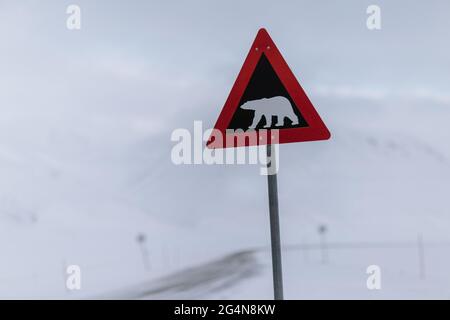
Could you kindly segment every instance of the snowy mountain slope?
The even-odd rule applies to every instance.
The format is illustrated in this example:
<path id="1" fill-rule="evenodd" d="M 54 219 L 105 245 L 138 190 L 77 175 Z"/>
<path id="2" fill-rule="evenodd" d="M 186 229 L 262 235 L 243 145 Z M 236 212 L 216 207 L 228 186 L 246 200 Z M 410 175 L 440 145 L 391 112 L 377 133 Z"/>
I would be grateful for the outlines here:
<path id="1" fill-rule="evenodd" d="M 2 264 L 3 296 L 45 296 L 78 297 L 64 290 L 64 265 L 75 263 L 84 267 L 85 287 L 80 296 L 104 293 L 107 288 L 114 290 L 142 279 L 150 279 L 213 259 L 229 252 L 269 244 L 266 178 L 259 175 L 259 166 L 175 166 L 169 161 L 170 143 L 165 144 L 165 153 L 149 156 L 144 145 L 154 145 L 159 138 L 151 142 L 143 141 L 134 145 L 125 144 L 119 147 L 136 155 L 131 166 L 121 158 L 92 157 L 89 165 L 72 157 L 72 165 L 63 165 L 57 154 L 39 155 L 2 152 L 3 183 L 2 222 L 3 253 L 6 263 Z M 382 133 L 353 124 L 351 113 L 347 113 L 348 119 L 329 120 L 334 139 L 326 142 L 281 146 L 281 169 L 279 174 L 280 210 L 284 243 L 291 244 L 319 241 L 315 230 L 320 223 L 327 223 L 330 240 L 349 241 L 414 240 L 419 232 L 424 234 L 426 240 L 446 241 L 450 221 L 446 211 L 446 192 L 449 182 L 448 150 L 435 148 L 432 134 L 419 136 L 409 128 L 383 129 Z M 144 232 L 149 239 L 145 245 L 150 253 L 150 270 L 144 270 L 140 249 L 135 240 L 139 232 Z M 372 121 L 386 118 L 379 111 Z M 414 110 L 409 110 L 408 118 L 414 122 Z M 20 202 L 24 194 L 34 201 Z M 29 268 L 29 261 L 33 261 L 33 268 Z M 440 118 L 445 122 L 445 111 Z M 22 189 L 24 182 L 30 186 Z"/>

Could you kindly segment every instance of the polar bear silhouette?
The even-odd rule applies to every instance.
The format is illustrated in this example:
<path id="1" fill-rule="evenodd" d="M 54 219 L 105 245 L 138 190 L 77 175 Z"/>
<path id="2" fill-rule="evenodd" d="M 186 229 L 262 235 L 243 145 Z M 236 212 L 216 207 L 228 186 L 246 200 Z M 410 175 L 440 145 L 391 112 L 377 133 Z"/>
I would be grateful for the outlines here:
<path id="1" fill-rule="evenodd" d="M 292 125 L 298 125 L 299 121 L 298 117 L 293 111 L 292 105 L 288 99 L 282 96 L 277 96 L 270 98 L 265 98 L 254 100 L 249 101 L 240 106 L 241 109 L 246 110 L 250 110 L 255 112 L 252 122 L 248 129 L 255 129 L 264 116 L 266 120 L 266 124 L 263 128 L 269 128 L 273 126 L 273 117 L 277 117 L 277 122 L 275 126 L 284 126 L 284 119 L 287 118 L 292 122 Z"/>

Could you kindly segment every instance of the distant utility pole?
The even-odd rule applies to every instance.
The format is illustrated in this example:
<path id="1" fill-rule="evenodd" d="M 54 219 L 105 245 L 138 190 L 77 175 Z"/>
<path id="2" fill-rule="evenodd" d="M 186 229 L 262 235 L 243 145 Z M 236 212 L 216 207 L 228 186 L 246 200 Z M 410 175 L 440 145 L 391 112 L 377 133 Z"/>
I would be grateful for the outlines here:
<path id="1" fill-rule="evenodd" d="M 307 239 L 305 237 L 303 240 L 304 245 L 303 243 L 303 255 L 305 263 L 308 262 L 309 258 L 308 253 L 309 248 Z"/>
<path id="2" fill-rule="evenodd" d="M 325 236 L 328 230 L 327 231 L 327 227 L 325 224 L 321 224 L 318 228 L 318 232 L 320 237 L 320 241 L 321 255 L 322 264 L 326 264 L 328 261 L 328 250 L 326 240 L 326 236 Z"/>
<path id="3" fill-rule="evenodd" d="M 146 246 L 146 235 L 142 233 L 139 233 L 136 238 L 136 243 L 137 241 L 142 257 L 143 265 L 145 270 L 148 271 L 150 270 L 149 255 Z"/>
<path id="4" fill-rule="evenodd" d="M 423 238 L 422 234 L 419 234 L 417 240 L 418 240 L 417 245 L 418 243 L 418 248 L 419 268 L 419 273 L 420 279 L 424 280 L 426 277 L 425 255 L 425 251 L 424 247 Z"/>

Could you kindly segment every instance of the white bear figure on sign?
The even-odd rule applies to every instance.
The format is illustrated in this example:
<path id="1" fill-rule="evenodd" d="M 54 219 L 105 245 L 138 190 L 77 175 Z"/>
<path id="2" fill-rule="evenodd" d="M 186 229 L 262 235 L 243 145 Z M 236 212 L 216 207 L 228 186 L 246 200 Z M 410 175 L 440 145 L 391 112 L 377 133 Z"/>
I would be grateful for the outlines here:
<path id="1" fill-rule="evenodd" d="M 266 123 L 265 128 L 269 128 L 273 126 L 273 118 L 276 117 L 276 122 L 275 126 L 280 127 L 284 125 L 284 119 L 287 118 L 291 121 L 293 126 L 298 125 L 299 123 L 299 119 L 297 115 L 293 112 L 293 108 L 289 100 L 282 96 L 277 96 L 270 98 L 265 98 L 249 101 L 240 106 L 241 109 L 254 111 L 254 117 L 252 123 L 249 127 L 249 129 L 255 129 L 264 116 Z"/>

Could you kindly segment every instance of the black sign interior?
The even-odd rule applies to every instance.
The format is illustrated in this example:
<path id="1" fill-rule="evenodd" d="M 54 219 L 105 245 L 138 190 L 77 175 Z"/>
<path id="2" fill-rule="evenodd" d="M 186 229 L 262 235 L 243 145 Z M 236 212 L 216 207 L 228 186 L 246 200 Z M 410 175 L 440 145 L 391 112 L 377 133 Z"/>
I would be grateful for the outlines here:
<path id="1" fill-rule="evenodd" d="M 268 129 L 281 129 L 290 128 L 307 127 L 308 125 L 300 113 L 286 89 L 276 74 L 266 56 L 263 53 L 254 71 L 237 109 L 228 127 L 230 129 L 244 129 L 242 130 L 267 128 Z"/>

